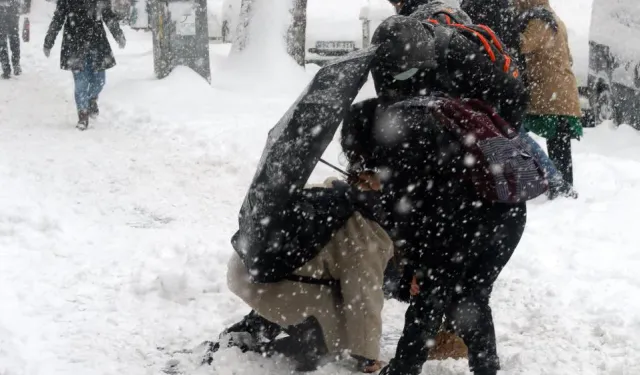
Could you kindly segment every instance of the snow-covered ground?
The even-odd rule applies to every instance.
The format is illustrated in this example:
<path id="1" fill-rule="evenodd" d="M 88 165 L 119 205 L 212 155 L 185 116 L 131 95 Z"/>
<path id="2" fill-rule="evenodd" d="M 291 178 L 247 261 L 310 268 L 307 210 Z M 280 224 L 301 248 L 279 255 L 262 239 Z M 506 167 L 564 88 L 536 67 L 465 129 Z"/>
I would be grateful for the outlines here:
<path id="1" fill-rule="evenodd" d="M 311 75 L 283 65 L 266 80 L 260 71 L 246 73 L 247 64 L 238 66 L 225 60 L 228 46 L 212 45 L 213 88 L 187 69 L 179 69 L 163 82 L 153 79 L 150 35 L 125 29 L 129 43 L 125 50 L 115 50 L 118 66 L 109 72 L 101 104 L 102 116 L 85 132 L 76 131 L 71 75 L 58 69 L 59 42 L 48 61 L 41 52 L 46 16 L 34 19 L 31 43 L 24 45 L 24 76 L 0 83 L 0 375 L 68 375 L 159 374 L 173 351 L 216 337 L 223 327 L 248 311 L 225 287 L 226 261 L 232 251 L 228 241 L 237 226 L 237 213 L 269 128 L 276 122 Z M 606 124 L 588 131 L 583 141 L 575 143 L 576 183 L 581 199 L 531 202 L 528 228 L 520 247 L 496 284 L 493 303 L 504 375 L 640 375 L 640 248 L 636 236 L 640 198 L 640 134 L 627 126 L 614 129 Z M 244 375 L 289 373 L 289 365 L 232 350 L 217 353 L 213 366 L 186 371 L 190 374 Z M 385 308 L 384 360 L 391 357 L 403 323 L 404 304 L 389 302 Z M 468 373 L 465 361 L 429 362 L 423 374 L 460 375 Z M 322 375 L 351 373 L 350 363 L 334 363 L 316 371 Z M 332 161 L 340 162 L 338 146 L 332 145 L 326 155 Z M 316 179 L 332 174 L 320 166 Z M 363 95 L 371 94 L 370 84 Z"/>

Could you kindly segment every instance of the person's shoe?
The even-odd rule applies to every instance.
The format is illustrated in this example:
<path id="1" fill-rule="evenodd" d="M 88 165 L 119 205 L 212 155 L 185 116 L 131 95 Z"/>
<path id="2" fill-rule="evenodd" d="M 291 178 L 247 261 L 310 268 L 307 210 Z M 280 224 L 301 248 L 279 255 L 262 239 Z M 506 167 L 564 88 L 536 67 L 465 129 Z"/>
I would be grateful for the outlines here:
<path id="1" fill-rule="evenodd" d="M 550 186 L 549 191 L 549 200 L 553 200 L 559 197 L 563 197 L 568 198 L 577 199 L 579 195 L 577 191 L 573 187 L 570 183 L 564 181 L 561 185 Z"/>
<path id="2" fill-rule="evenodd" d="M 89 116 L 88 111 L 84 110 L 78 112 L 78 117 L 79 119 L 76 128 L 79 130 L 83 131 L 87 129 L 89 125 Z"/>
<path id="3" fill-rule="evenodd" d="M 97 101 L 97 98 L 95 98 L 90 100 L 89 109 L 89 116 L 91 116 L 93 118 L 97 117 L 100 114 L 99 109 Z"/>
<path id="4" fill-rule="evenodd" d="M 267 320 L 259 315 L 254 311 L 252 311 L 244 317 L 240 322 L 236 323 L 224 330 L 222 334 L 226 334 L 236 332 L 246 332 L 250 334 L 258 341 L 267 340 L 265 341 L 270 341 L 274 339 L 282 332 L 282 328 L 278 325 Z"/>
<path id="5" fill-rule="evenodd" d="M 482 370 L 474 371 L 473 374 L 476 375 L 497 375 L 497 370 L 489 369 L 484 369 L 486 370 Z"/>
<path id="6" fill-rule="evenodd" d="M 6 71 L 1 74 L 3 75 L 0 75 L 0 78 L 5 79 L 9 79 L 11 76 L 10 72 Z"/>
<path id="7" fill-rule="evenodd" d="M 15 76 L 19 76 L 23 73 L 22 72 L 20 65 L 15 65 L 13 68 L 13 73 Z"/>

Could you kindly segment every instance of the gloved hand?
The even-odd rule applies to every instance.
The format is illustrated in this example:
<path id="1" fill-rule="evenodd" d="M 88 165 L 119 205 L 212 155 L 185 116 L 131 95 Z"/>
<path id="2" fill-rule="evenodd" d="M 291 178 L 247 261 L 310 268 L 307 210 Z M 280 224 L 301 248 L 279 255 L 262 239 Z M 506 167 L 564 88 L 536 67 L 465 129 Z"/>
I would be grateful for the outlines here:
<path id="1" fill-rule="evenodd" d="M 43 51 L 45 56 L 46 56 L 48 59 L 50 55 L 51 49 L 44 47 Z"/>
<path id="2" fill-rule="evenodd" d="M 126 46 L 126 40 L 124 36 L 123 36 L 117 40 L 118 45 L 120 49 L 124 49 Z"/>

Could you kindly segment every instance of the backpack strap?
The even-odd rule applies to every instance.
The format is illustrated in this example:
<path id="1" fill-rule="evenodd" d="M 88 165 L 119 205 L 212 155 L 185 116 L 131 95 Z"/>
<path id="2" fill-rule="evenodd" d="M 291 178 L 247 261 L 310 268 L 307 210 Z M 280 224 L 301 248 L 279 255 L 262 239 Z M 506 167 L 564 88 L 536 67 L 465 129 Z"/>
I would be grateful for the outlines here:
<path id="1" fill-rule="evenodd" d="M 444 21 L 444 23 L 449 25 L 454 24 L 461 24 L 452 13 L 452 12 L 446 10 L 442 10 L 440 11 L 434 12 L 432 16 L 432 19 L 437 20 L 441 16 Z"/>

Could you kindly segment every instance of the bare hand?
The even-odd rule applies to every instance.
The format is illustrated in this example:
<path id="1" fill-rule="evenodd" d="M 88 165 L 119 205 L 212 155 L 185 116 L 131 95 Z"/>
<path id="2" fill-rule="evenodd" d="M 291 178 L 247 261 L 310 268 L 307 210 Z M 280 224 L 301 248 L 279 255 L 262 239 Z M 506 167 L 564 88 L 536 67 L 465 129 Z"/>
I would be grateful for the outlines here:
<path id="1" fill-rule="evenodd" d="M 358 177 L 359 180 L 356 185 L 360 190 L 365 191 L 371 191 L 369 190 L 380 191 L 381 189 L 381 183 L 379 178 L 375 172 L 367 171 L 359 174 Z"/>

